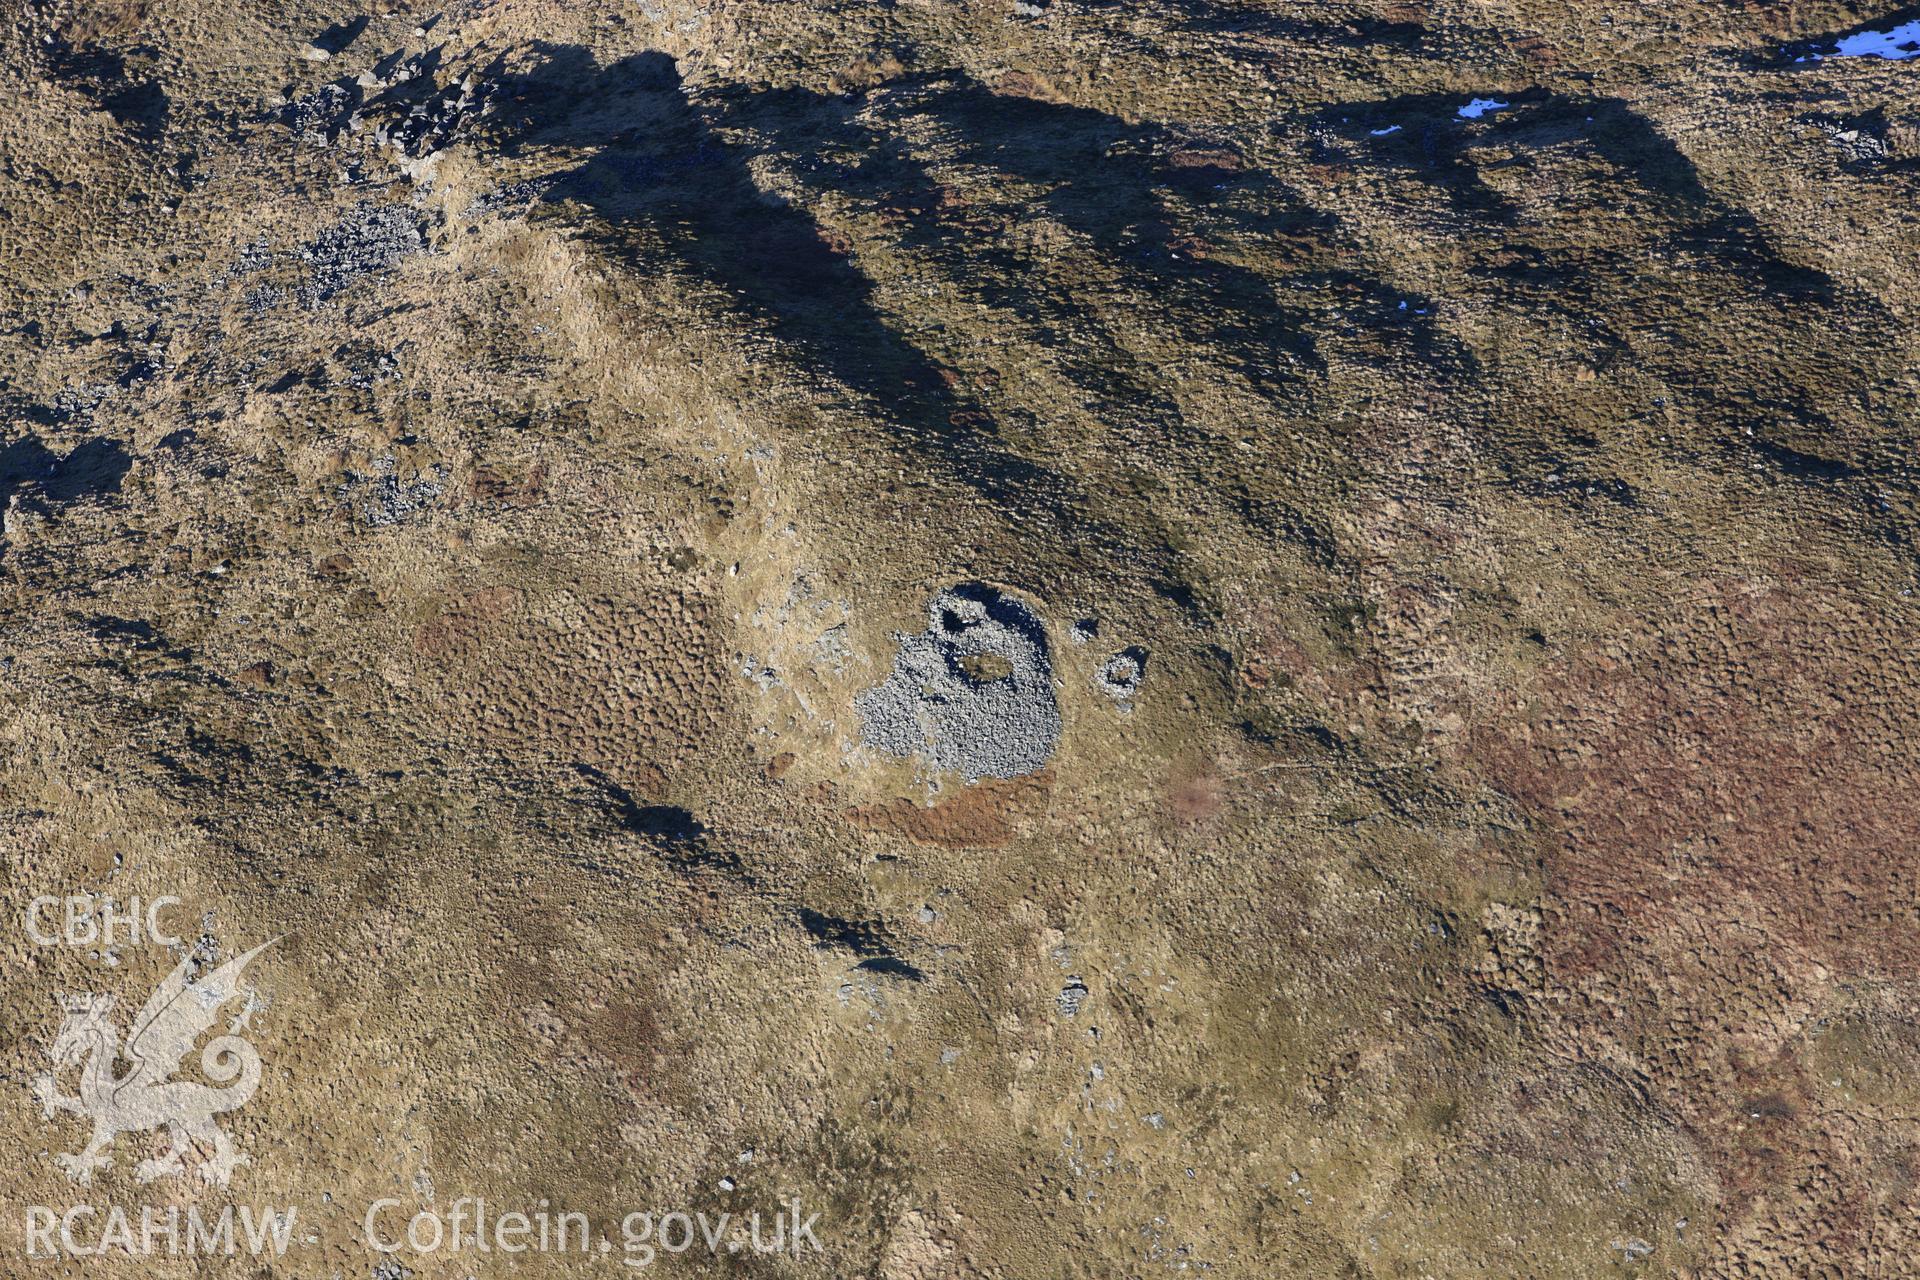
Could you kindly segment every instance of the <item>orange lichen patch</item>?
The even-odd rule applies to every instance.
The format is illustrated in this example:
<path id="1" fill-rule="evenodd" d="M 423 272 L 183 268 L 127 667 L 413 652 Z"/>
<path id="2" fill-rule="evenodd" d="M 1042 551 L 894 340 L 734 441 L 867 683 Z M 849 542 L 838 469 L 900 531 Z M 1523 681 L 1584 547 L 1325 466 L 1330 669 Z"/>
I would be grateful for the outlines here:
<path id="1" fill-rule="evenodd" d="M 1014 837 L 1017 825 L 1037 814 L 1051 791 L 1054 778 L 1050 767 L 1016 779 L 982 779 L 948 800 L 924 807 L 906 798 L 845 810 L 846 818 L 860 829 L 904 837 L 918 844 L 944 848 L 1002 847 Z"/>
<path id="2" fill-rule="evenodd" d="M 504 617 L 518 600 L 518 593 L 509 587 L 495 586 L 472 593 L 461 606 L 447 611 L 415 628 L 414 645 L 417 652 L 432 657 L 447 656 L 465 648 L 475 641 L 485 626 Z"/>
<path id="3" fill-rule="evenodd" d="M 1554 45 L 1541 34 L 1529 34 L 1520 37 L 1514 41 L 1514 48 L 1529 64 L 1542 69 L 1551 69 L 1560 66 L 1563 60 Z"/>
<path id="4" fill-rule="evenodd" d="M 60 20 L 57 28 L 62 39 L 74 45 L 108 41 L 132 35 L 144 29 L 152 8 L 150 0 L 92 0 L 67 7 L 70 11 Z"/>
<path id="5" fill-rule="evenodd" d="M 1038 73 L 1026 71 L 1010 71 L 1000 77 L 993 87 L 995 92 L 1002 95 L 1027 98 L 1045 102 L 1065 102 L 1066 98 L 1050 79 Z"/>
<path id="6" fill-rule="evenodd" d="M 1331 725 L 1342 726 L 1354 722 L 1376 725 L 1382 709 L 1392 699 L 1392 677 L 1373 647 L 1373 637 L 1365 628 L 1364 618 L 1356 609 L 1331 627 L 1338 640 L 1317 644 L 1315 654 L 1290 632 L 1303 624 L 1263 605 L 1251 610 L 1246 619 L 1248 642 L 1239 655 L 1241 680 L 1251 689 L 1291 691 L 1320 708 L 1319 714 Z"/>
<path id="7" fill-rule="evenodd" d="M 1169 791 L 1168 804 L 1174 819 L 1182 825 L 1203 822 L 1218 815 L 1222 807 L 1222 787 L 1220 778 L 1211 773 L 1195 773 L 1174 779 Z"/>
<path id="8" fill-rule="evenodd" d="M 1169 165 L 1175 169 L 1214 169 L 1230 172 L 1240 172 L 1245 167 L 1241 157 L 1231 151 L 1219 148 L 1192 147 L 1173 150 L 1168 157 Z"/>
<path id="9" fill-rule="evenodd" d="M 516 475 L 504 469 L 489 465 L 481 465 L 475 469 L 470 486 L 472 500 L 480 502 L 494 502 L 516 508 L 525 508 L 537 504 L 545 495 L 547 474 L 545 466 L 537 465 L 522 475 Z"/>
<path id="10" fill-rule="evenodd" d="M 896 79 L 906 73 L 907 68 L 894 53 L 889 51 L 860 56 L 830 79 L 836 93 L 863 92 Z"/>
<path id="11" fill-rule="evenodd" d="M 667 1049 L 667 1040 L 652 1009 L 629 996 L 622 995 L 592 1010 L 581 1021 L 581 1035 L 590 1053 L 612 1066 L 629 1089 L 656 1067 L 656 1058 Z"/>
<path id="12" fill-rule="evenodd" d="M 270 660 L 261 660 L 244 667 L 237 672 L 235 678 L 237 682 L 256 688 L 266 688 L 275 681 L 275 668 Z"/>
<path id="13" fill-rule="evenodd" d="M 1920 686 L 1895 622 L 1862 601 L 1779 583 L 1756 587 L 1728 583 L 1686 611 L 1563 664 L 1531 691 L 1538 709 L 1527 721 L 1482 734 L 1478 747 L 1499 783 L 1560 835 L 1548 886 L 1567 914 L 1557 958 L 1570 975 L 1609 965 L 1608 957 L 1657 924 L 1727 916 L 1728 903 L 1747 903 L 1741 922 L 1819 961 L 1857 972 L 1903 977 L 1920 976 L 1920 867 L 1910 854 L 1920 843 L 1920 810 L 1887 802 L 1920 765 Z M 1847 636 L 1875 660 L 1843 659 L 1835 636 Z"/>
<path id="14" fill-rule="evenodd" d="M 481 590 L 417 629 L 414 647 L 429 658 L 457 728 L 497 750 L 585 764 L 601 770 L 626 787 L 657 788 L 672 765 L 710 739 L 718 724 L 725 676 L 702 599 L 663 584 L 655 590 L 617 597 L 560 590 L 536 599 L 504 586 Z"/>
<path id="15" fill-rule="evenodd" d="M 1829 584 L 1817 590 L 1782 571 L 1778 580 L 1713 582 L 1619 637 L 1601 639 L 1558 663 L 1495 723 L 1475 732 L 1475 754 L 1495 785 L 1530 809 L 1547 850 L 1539 946 L 1540 1034 L 1562 1054 L 1627 1070 L 1697 1141 L 1725 1195 L 1727 1256 L 1764 1256 L 1782 1272 L 1818 1273 L 1822 1261 L 1851 1256 L 1868 1230 L 1872 1152 L 1831 1130 L 1800 1058 L 1804 1036 L 1852 977 L 1910 981 L 1920 970 L 1919 813 L 1889 800 L 1920 767 L 1920 687 L 1896 617 Z"/>

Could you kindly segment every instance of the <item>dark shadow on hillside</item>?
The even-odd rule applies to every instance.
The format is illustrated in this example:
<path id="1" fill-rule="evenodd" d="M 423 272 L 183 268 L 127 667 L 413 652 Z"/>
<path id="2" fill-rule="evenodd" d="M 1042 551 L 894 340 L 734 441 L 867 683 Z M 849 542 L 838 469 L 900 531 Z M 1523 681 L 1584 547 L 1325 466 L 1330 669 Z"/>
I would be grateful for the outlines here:
<path id="1" fill-rule="evenodd" d="M 896 81 L 879 104 L 792 90 L 734 96 L 729 112 L 775 141 L 782 157 L 828 154 L 843 159 L 813 160 L 807 180 L 880 213 L 900 243 L 932 258 L 988 305 L 1018 319 L 1033 341 L 1054 349 L 1061 368 L 1084 390 L 1124 405 L 1156 393 L 1164 368 L 1126 369 L 1126 345 L 1099 320 L 1103 273 L 1118 267 L 1114 283 L 1134 296 L 1153 298 L 1157 324 L 1179 340 L 1209 343 L 1208 358 L 1269 391 L 1325 374 L 1321 340 L 1363 329 L 1389 339 L 1416 362 L 1445 366 L 1466 358 L 1423 320 L 1425 305 L 1349 269 L 1337 217 L 1303 202 L 1287 185 L 1204 133 L 1131 124 L 1096 110 L 993 90 L 960 76 L 944 75 Z M 1084 297 L 1033 277 L 1033 251 L 1009 243 L 1002 232 L 1021 206 L 1030 206 L 1092 249 L 1104 262 Z M 897 140 L 907 136 L 970 179 L 964 190 L 942 183 Z M 1242 250 L 1260 255 L 1258 268 L 1232 260 Z"/>
<path id="2" fill-rule="evenodd" d="M 1348 134 L 1399 127 L 1394 133 L 1364 139 L 1365 156 L 1443 192 L 1459 213 L 1506 228 L 1508 250 L 1524 257 L 1529 250 L 1521 213 L 1483 176 L 1494 167 L 1528 166 L 1530 151 L 1567 142 L 1587 147 L 1612 170 L 1617 181 L 1641 188 L 1667 222 L 1668 241 L 1676 248 L 1718 258 L 1730 271 L 1788 300 L 1822 303 L 1834 301 L 1837 286 L 1825 273 L 1783 259 L 1750 213 L 1714 197 L 1685 153 L 1621 100 L 1556 97 L 1538 89 L 1502 97 L 1508 107 L 1471 121 L 1457 116 L 1463 100 L 1459 95 L 1411 95 L 1348 106 L 1322 113 L 1323 125 L 1341 119 Z M 1497 144 L 1513 150 L 1510 159 L 1490 160 L 1473 152 Z"/>
<path id="3" fill-rule="evenodd" d="M 687 809 L 672 805 L 643 804 L 626 789 L 601 770 L 577 761 L 572 770 L 599 791 L 604 805 L 623 831 L 642 837 L 660 861 L 683 874 L 703 870 L 717 870 L 738 874 L 743 868 L 737 854 L 713 847 L 710 830 Z"/>
<path id="4" fill-rule="evenodd" d="M 970 81 L 929 82 L 898 110 L 918 134 L 929 125 L 958 163 L 1040 192 L 1032 201 L 1048 218 L 1087 238 L 1096 250 L 1150 288 L 1189 336 L 1217 346 L 1255 382 L 1273 384 L 1321 371 L 1308 316 L 1287 305 L 1269 278 L 1208 256 L 1176 228 L 1174 203 L 1219 207 L 1211 212 L 1223 221 L 1238 221 L 1224 206 L 1230 193 L 1241 192 L 1260 204 L 1275 234 L 1328 236 L 1333 219 L 1303 207 L 1267 175 L 1242 169 L 1234 156 L 1181 147 L 1155 129 L 1132 126 L 1094 110 L 992 92 Z M 1039 333 L 1081 320 L 1080 306 L 1051 304 L 1044 291 L 1026 288 L 1021 255 L 978 222 L 965 197 L 938 183 L 894 138 L 855 119 L 860 104 L 793 90 L 758 95 L 740 108 L 743 117 L 783 140 L 788 155 L 807 145 L 860 157 L 824 177 L 837 192 L 869 200 L 889 218 L 902 244 L 936 257 L 961 274 L 971 262 L 994 268 L 974 275 L 973 288 L 989 305 L 1019 317 Z M 1089 386 L 1089 390 L 1114 394 L 1122 388 Z"/>
<path id="5" fill-rule="evenodd" d="M 62 457 L 45 446 L 37 437 L 27 436 L 0 447 L 0 511 L 17 494 L 36 493 L 50 503 L 65 504 L 87 497 L 117 493 L 132 464 L 127 451 L 115 441 L 102 437 L 87 440 Z"/>
<path id="6" fill-rule="evenodd" d="M 334 23 L 312 40 L 313 47 L 326 53 L 329 57 L 339 55 L 368 28 L 371 18 L 367 15 L 360 15 Z"/>
<path id="7" fill-rule="evenodd" d="M 966 482 L 994 500 L 1066 511 L 1076 496 L 1066 480 L 1017 454 L 998 438 L 991 415 L 955 387 L 932 360 L 891 328 L 874 300 L 872 285 L 807 215 L 763 194 L 753 181 L 745 154 L 716 133 L 703 113 L 683 95 L 673 60 L 658 52 L 631 56 L 601 68 L 578 46 L 543 48 L 544 62 L 531 72 L 505 77 L 494 126 L 503 150 L 529 145 L 575 148 L 592 154 L 546 189 L 547 202 L 571 201 L 592 209 L 618 233 L 613 246 L 644 268 L 656 252 L 681 261 L 731 294 L 780 338 L 833 378 L 870 399 L 916 450 L 944 459 Z"/>
<path id="8" fill-rule="evenodd" d="M 43 53 L 48 76 L 77 90 L 122 126 L 145 140 L 157 140 L 165 131 L 172 104 L 161 85 L 152 79 L 137 78 L 128 72 L 126 56 L 91 42 L 75 46 L 56 36 L 45 47 Z M 153 50 L 143 49 L 136 52 L 150 55 Z"/>
<path id="9" fill-rule="evenodd" d="M 636 266 L 678 260 L 727 291 L 815 367 L 878 404 L 917 456 L 943 460 L 966 482 L 991 497 L 1065 512 L 1081 497 L 1065 479 L 1022 456 L 1008 435 L 1036 424 L 1005 419 L 901 332 L 841 243 L 800 208 L 762 192 L 750 166 L 764 154 L 811 190 L 832 191 L 886 224 L 898 243 L 936 261 L 964 293 L 1018 322 L 1012 335 L 1050 351 L 1054 365 L 1098 403 L 1179 418 L 1159 368 L 1140 366 L 1124 335 L 1107 331 L 1097 297 L 1033 279 L 1033 254 L 1006 242 L 1003 231 L 1024 201 L 1090 243 L 1131 296 L 1152 299 L 1170 338 L 1211 344 L 1210 356 L 1260 387 L 1280 387 L 1323 372 L 1316 334 L 1378 331 L 1417 361 L 1447 363 L 1463 358 L 1451 345 L 1439 350 L 1424 306 L 1345 267 L 1334 217 L 1304 205 L 1282 183 L 1226 150 L 1086 109 L 996 92 L 955 76 L 909 78 L 890 85 L 884 101 L 798 90 L 733 90 L 706 100 L 688 98 L 669 57 L 647 52 L 601 67 L 579 46 L 545 46 L 531 71 L 489 70 L 498 85 L 486 141 L 508 154 L 523 148 L 569 148 L 589 154 L 545 189 L 547 202 L 574 202 L 597 213 Z M 980 189 L 954 190 L 897 138 L 935 131 L 942 160 L 978 169 Z M 1277 265 L 1257 270 L 1211 254 L 1213 231 L 1270 254 Z"/>

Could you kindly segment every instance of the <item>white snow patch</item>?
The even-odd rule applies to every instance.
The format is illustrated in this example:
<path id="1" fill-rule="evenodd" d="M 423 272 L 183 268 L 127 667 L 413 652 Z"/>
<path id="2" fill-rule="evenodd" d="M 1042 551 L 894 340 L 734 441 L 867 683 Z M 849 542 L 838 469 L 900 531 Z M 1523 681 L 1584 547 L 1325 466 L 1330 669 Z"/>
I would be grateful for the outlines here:
<path id="1" fill-rule="evenodd" d="M 1370 130 L 1369 135 L 1373 137 L 1383 137 L 1392 135 L 1401 131 L 1402 126 L 1395 124 L 1383 128 Z"/>
<path id="2" fill-rule="evenodd" d="M 1877 57 L 1887 60 L 1906 60 L 1920 57 L 1920 18 L 1884 32 L 1862 32 L 1839 40 L 1833 57 Z"/>
<path id="3" fill-rule="evenodd" d="M 1458 118 L 1469 119 L 1478 119 L 1488 113 L 1505 109 L 1511 105 L 1509 103 L 1489 98 L 1475 98 L 1457 111 Z"/>

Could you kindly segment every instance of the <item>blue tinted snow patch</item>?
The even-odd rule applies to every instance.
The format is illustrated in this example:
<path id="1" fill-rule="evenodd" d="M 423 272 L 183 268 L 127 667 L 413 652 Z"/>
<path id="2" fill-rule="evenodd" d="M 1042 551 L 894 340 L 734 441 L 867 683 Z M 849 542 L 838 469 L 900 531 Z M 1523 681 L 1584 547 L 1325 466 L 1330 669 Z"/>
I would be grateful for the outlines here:
<path id="1" fill-rule="evenodd" d="M 1833 57 L 1877 57 L 1888 60 L 1905 60 L 1920 57 L 1920 18 L 1884 32 L 1865 31 L 1840 39 Z"/>
<path id="2" fill-rule="evenodd" d="M 1458 118 L 1469 119 L 1478 119 L 1488 113 L 1505 109 L 1511 104 L 1488 98 L 1475 98 L 1457 111 Z"/>

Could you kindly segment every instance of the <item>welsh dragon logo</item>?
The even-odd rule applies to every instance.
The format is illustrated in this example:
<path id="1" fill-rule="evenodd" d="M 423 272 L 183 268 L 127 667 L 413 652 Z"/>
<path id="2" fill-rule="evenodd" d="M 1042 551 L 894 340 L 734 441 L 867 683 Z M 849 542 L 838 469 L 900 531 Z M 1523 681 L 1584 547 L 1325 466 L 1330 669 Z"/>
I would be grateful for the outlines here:
<path id="1" fill-rule="evenodd" d="M 192 956 L 182 960 L 148 999 L 122 1042 L 113 1014 L 113 996 L 84 996 L 66 1000 L 67 1016 L 49 1051 L 56 1070 L 35 1080 L 35 1092 L 48 1119 L 65 1110 L 92 1120 L 92 1137 L 82 1151 L 54 1157 L 75 1183 L 88 1186 L 95 1170 L 112 1166 L 107 1151 L 118 1134 L 168 1129 L 172 1145 L 164 1154 L 139 1162 L 134 1175 L 143 1183 L 185 1172 L 189 1147 L 212 1150 L 199 1172 L 205 1181 L 225 1187 L 234 1169 L 249 1162 L 214 1119 L 247 1103 L 261 1080 L 261 1059 L 251 1044 L 237 1033 L 245 1029 L 253 1008 L 250 1001 L 239 1010 L 225 1032 L 208 1041 L 199 1058 L 205 1076 L 225 1087 L 172 1079 L 200 1037 L 216 1024 L 221 1007 L 244 994 L 238 983 L 248 964 L 277 938 L 232 959 L 195 982 L 190 980 Z M 82 1063 L 76 1096 L 60 1093 L 57 1072 Z M 131 1063 L 124 1075 L 115 1076 L 117 1060 Z"/>

